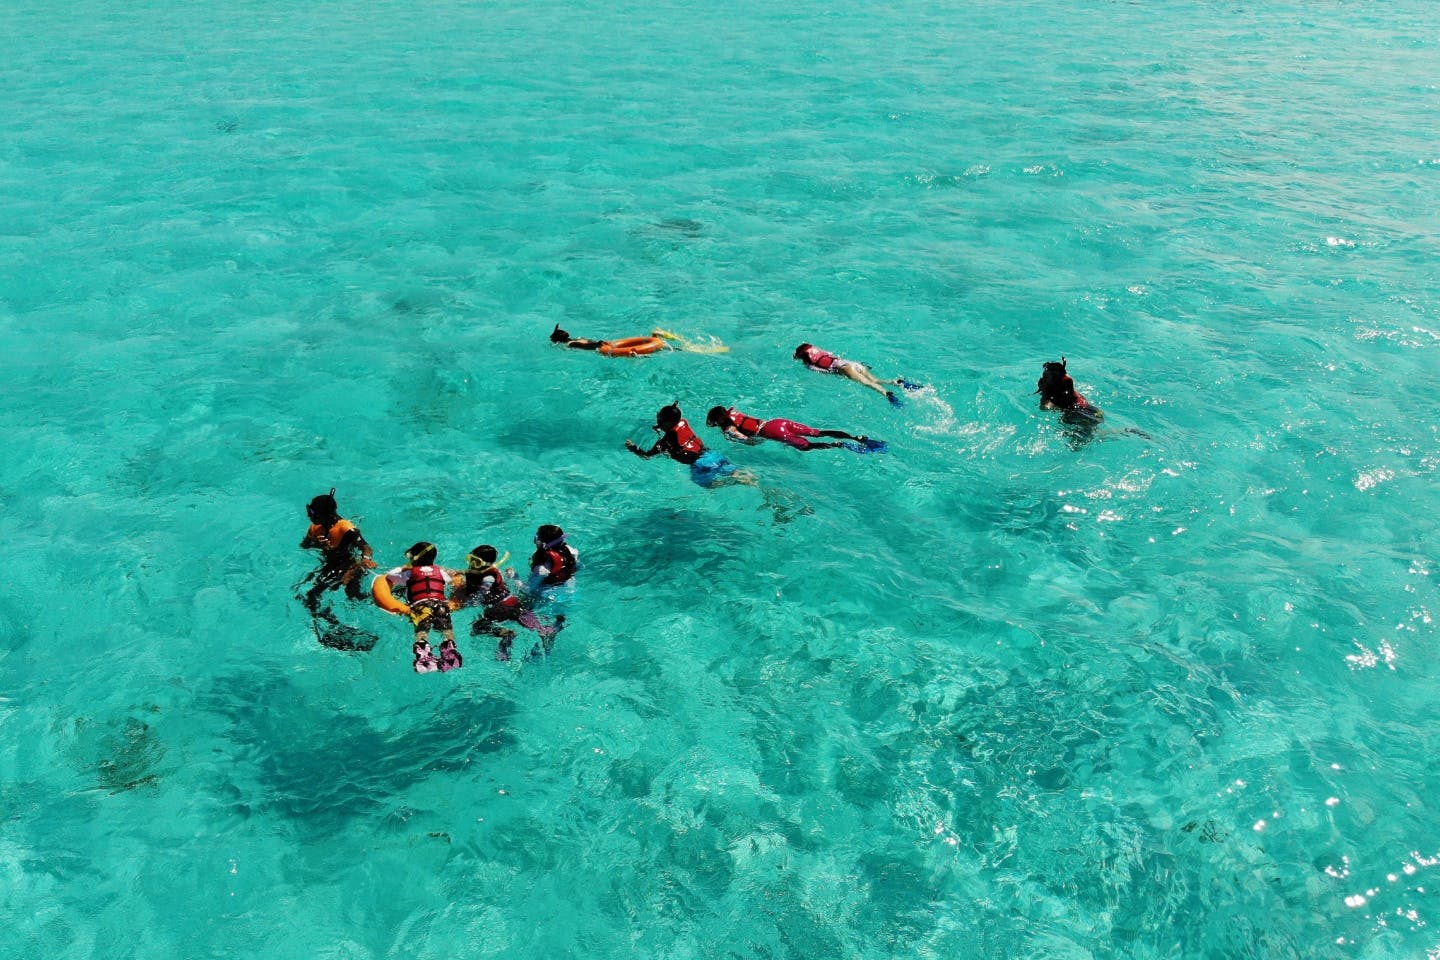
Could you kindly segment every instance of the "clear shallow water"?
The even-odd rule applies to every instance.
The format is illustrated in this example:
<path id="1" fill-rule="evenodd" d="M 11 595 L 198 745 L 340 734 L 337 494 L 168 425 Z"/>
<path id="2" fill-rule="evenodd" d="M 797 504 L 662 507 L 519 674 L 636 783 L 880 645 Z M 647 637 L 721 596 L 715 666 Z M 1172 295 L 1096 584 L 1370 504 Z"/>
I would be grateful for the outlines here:
<path id="1" fill-rule="evenodd" d="M 851 956 L 1393 957 L 1435 954 L 1435 607 L 1437 312 L 1436 26 L 1427 6 L 1145 4 L 837 7 L 314 4 L 299 10 L 259 2 L 220 8 L 10 6 L 0 74 L 12 108 L 0 116 L 0 315 L 9 453 L 0 463 L 1 524 L 18 582 L 0 602 L 5 953 L 48 957 Z M 320 648 L 291 588 L 313 562 L 298 551 L 305 500 L 331 486 L 387 562 L 424 537 L 452 563 L 483 539 L 521 555 L 537 523 L 562 522 L 586 558 L 580 597 L 550 662 L 501 666 L 476 642 L 463 672 L 412 675 L 405 627 L 366 607 L 341 612 L 384 638 L 369 655 Z M 765 489 L 699 490 L 678 465 L 629 457 L 658 406 L 678 396 L 697 420 L 714 401 L 888 438 L 887 457 L 729 447 Z M 1074 448 L 1029 396 L 1042 361 L 1061 355 L 1113 424 L 1149 431 Z M 553 349 L 543 336 L 557 320 L 579 336 L 623 336 L 658 326 L 725 339 L 732 353 L 623 362 Z M 903 411 L 787 359 L 802 338 L 932 385 Z"/>

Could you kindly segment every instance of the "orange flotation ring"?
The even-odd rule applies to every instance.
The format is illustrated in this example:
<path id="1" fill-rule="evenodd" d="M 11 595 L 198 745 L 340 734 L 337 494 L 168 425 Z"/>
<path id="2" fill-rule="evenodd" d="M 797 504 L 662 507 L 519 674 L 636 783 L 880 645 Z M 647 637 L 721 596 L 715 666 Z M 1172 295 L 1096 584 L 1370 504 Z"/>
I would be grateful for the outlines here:
<path id="1" fill-rule="evenodd" d="M 605 356 L 638 356 L 651 354 L 665 349 L 667 345 L 664 339 L 657 336 L 647 336 L 643 337 L 633 337 L 603 342 L 598 351 Z"/>
<path id="2" fill-rule="evenodd" d="M 391 585 L 386 576 L 382 575 L 376 577 L 372 586 L 372 596 L 377 605 L 387 612 L 407 616 L 411 615 L 411 608 L 401 600 L 395 597 Z"/>

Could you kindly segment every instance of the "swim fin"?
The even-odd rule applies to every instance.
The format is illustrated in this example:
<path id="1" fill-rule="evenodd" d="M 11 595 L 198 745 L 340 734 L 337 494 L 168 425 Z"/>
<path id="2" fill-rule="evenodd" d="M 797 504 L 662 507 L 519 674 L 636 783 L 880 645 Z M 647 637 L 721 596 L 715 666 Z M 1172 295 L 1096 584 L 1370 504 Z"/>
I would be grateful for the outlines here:
<path id="1" fill-rule="evenodd" d="M 842 444 L 846 449 L 858 454 L 885 453 L 888 449 L 888 444 L 884 441 L 867 438 L 862 438 L 857 441 L 846 441 Z"/>
<path id="2" fill-rule="evenodd" d="M 446 639 L 441 645 L 439 668 L 441 672 L 446 672 L 463 667 L 463 659 L 454 642 Z"/>
<path id="3" fill-rule="evenodd" d="M 440 668 L 440 664 L 436 659 L 428 642 L 424 641 L 417 641 L 414 645 L 414 670 L 418 673 L 424 673 L 437 672 Z"/>
<path id="4" fill-rule="evenodd" d="M 892 392 L 887 392 L 885 394 L 891 405 L 897 408 L 905 407 L 905 402 L 903 398 Z"/>
<path id="5" fill-rule="evenodd" d="M 913 382 L 903 377 L 895 379 L 895 383 L 906 390 L 915 391 L 924 389 L 924 385 L 919 383 Z"/>

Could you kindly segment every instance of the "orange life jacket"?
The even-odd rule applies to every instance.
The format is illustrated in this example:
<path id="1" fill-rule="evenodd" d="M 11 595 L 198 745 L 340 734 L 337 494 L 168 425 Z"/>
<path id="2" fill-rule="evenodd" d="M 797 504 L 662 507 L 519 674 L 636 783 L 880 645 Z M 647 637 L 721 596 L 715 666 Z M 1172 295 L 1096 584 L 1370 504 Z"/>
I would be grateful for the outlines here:
<path id="1" fill-rule="evenodd" d="M 327 528 L 319 524 L 311 524 L 306 538 L 316 544 L 327 553 L 334 553 L 340 550 L 348 533 L 357 529 L 353 523 L 340 517 L 336 523 Z"/>

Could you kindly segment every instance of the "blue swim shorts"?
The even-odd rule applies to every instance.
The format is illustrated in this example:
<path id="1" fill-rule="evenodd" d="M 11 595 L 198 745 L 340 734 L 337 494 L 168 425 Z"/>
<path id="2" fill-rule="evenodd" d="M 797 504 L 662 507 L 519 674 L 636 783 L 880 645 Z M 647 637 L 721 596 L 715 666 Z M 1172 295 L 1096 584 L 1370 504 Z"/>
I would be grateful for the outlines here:
<path id="1" fill-rule="evenodd" d="M 732 475 L 737 471 L 735 465 L 717 451 L 707 451 L 691 465 L 691 475 L 693 481 L 703 487 L 709 487 L 715 484 L 718 480 Z"/>

